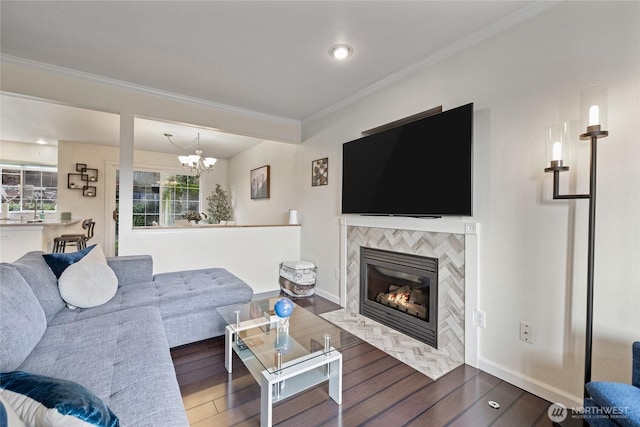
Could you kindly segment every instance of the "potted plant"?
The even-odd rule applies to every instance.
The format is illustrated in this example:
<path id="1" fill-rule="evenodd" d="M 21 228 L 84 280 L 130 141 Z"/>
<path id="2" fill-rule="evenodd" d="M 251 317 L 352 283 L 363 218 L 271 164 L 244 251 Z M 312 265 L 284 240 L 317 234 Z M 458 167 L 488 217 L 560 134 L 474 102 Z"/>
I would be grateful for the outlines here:
<path id="1" fill-rule="evenodd" d="M 209 218 L 208 223 L 217 224 L 221 221 L 228 221 L 231 217 L 230 212 L 230 208 L 226 191 L 221 188 L 220 184 L 216 184 L 215 190 L 207 197 Z"/>
<path id="2" fill-rule="evenodd" d="M 203 213 L 199 213 L 192 211 L 187 211 L 183 216 L 186 220 L 190 222 L 190 224 L 196 224 L 200 222 L 203 218 L 207 218 L 207 215 Z"/>

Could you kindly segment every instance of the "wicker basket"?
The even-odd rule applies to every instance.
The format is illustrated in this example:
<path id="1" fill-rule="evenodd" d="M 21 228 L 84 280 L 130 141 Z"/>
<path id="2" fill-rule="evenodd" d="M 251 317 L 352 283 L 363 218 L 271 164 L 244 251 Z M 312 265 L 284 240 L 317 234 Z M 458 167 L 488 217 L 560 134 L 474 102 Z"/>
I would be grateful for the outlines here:
<path id="1" fill-rule="evenodd" d="M 280 264 L 280 274 L 279 281 L 281 289 L 284 293 L 294 297 L 305 297 L 314 295 L 315 291 L 316 273 L 317 268 L 312 263 L 302 261 L 298 262 L 284 262 Z"/>
<path id="2" fill-rule="evenodd" d="M 286 279 L 287 278 L 280 277 L 279 280 L 281 290 L 288 295 L 295 297 L 307 297 L 311 296 L 315 294 L 315 283 L 311 284 L 297 284 Z"/>

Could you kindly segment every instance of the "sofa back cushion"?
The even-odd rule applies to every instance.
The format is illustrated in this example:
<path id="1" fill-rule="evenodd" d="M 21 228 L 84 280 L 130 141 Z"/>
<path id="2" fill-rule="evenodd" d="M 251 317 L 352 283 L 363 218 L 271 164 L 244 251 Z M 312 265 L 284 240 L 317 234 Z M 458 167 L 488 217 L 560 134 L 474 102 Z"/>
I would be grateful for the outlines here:
<path id="1" fill-rule="evenodd" d="M 66 305 L 61 297 L 59 291 L 56 277 L 44 259 L 42 251 L 33 251 L 27 253 L 12 264 L 24 278 L 32 290 L 44 310 L 48 322 Z"/>
<path id="2" fill-rule="evenodd" d="M 0 267 L 0 276 L 2 283 L 0 290 L 0 372 L 15 371 L 31 352 L 43 336 L 47 325 L 46 317 L 42 307 L 28 284 L 14 266 L 2 263 Z"/>

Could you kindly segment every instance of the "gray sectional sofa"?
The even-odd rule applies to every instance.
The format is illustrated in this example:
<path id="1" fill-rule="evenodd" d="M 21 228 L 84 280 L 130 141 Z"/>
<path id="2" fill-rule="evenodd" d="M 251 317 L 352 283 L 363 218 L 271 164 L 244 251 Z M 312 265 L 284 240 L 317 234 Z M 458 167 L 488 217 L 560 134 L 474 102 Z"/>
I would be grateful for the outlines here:
<path id="1" fill-rule="evenodd" d="M 30 252 L 13 263 L 0 263 L 0 372 L 23 371 L 72 381 L 83 386 L 105 402 L 118 417 L 122 427 L 164 426 L 175 427 L 188 425 L 169 349 L 177 346 L 224 334 L 225 323 L 216 311 L 216 307 L 251 301 L 253 293 L 251 287 L 224 269 L 214 268 L 153 275 L 153 264 L 150 256 L 125 256 L 106 259 L 118 278 L 118 289 L 114 298 L 100 306 L 83 309 L 68 309 L 58 291 L 56 278 L 42 256 L 43 252 Z"/>

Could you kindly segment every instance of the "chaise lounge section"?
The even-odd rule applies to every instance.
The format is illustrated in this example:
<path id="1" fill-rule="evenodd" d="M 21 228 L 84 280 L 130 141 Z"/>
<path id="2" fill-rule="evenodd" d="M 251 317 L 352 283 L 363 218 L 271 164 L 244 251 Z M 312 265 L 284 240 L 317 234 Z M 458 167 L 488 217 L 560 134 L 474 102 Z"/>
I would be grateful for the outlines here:
<path id="1" fill-rule="evenodd" d="M 0 372 L 22 371 L 74 382 L 84 387 L 104 402 L 119 419 L 121 426 L 188 426 L 169 350 L 174 347 L 224 334 L 225 323 L 216 311 L 217 307 L 251 301 L 253 294 L 251 287 L 225 269 L 215 268 L 153 275 L 153 263 L 150 256 L 126 256 L 106 259 L 118 280 L 118 288 L 113 298 L 98 307 L 69 309 L 58 292 L 57 279 L 39 251 L 28 253 L 13 263 L 0 265 L 2 284 L 0 288 Z"/>

